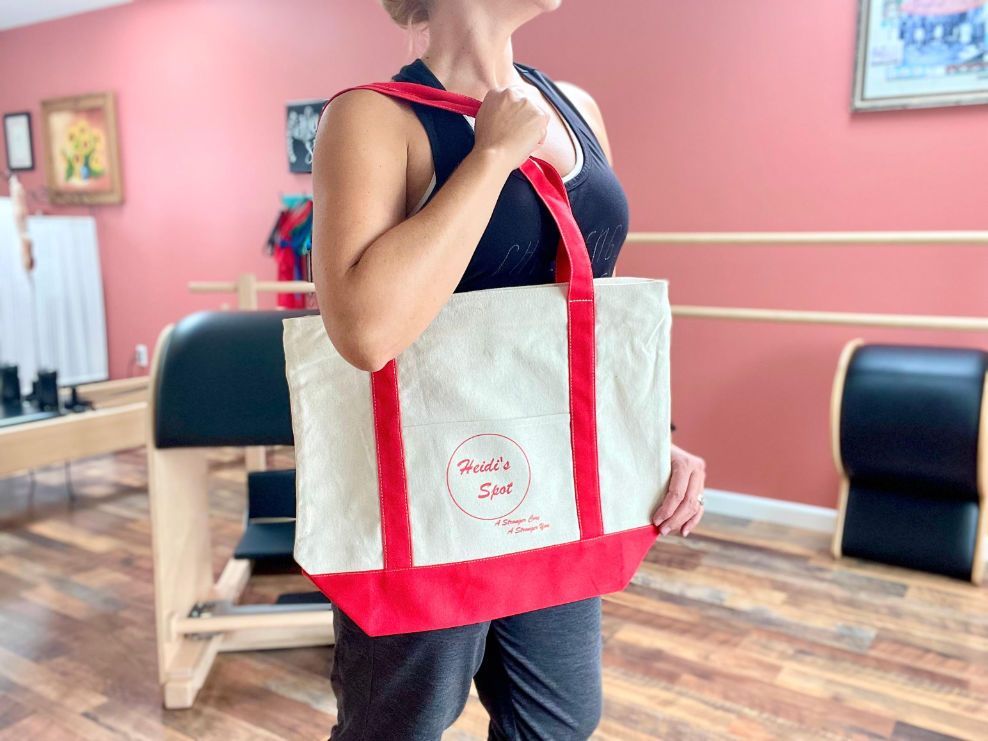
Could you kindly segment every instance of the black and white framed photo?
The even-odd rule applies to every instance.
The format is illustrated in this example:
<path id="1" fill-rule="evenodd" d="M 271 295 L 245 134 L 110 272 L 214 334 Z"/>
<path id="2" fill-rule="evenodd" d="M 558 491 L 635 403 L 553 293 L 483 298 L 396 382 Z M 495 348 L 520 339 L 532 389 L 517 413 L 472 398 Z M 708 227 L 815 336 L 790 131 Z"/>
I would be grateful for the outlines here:
<path id="1" fill-rule="evenodd" d="M 34 170 L 33 145 L 30 112 L 25 112 L 4 113 L 4 134 L 6 154 L 7 169 L 11 171 Z"/>
<path id="2" fill-rule="evenodd" d="M 324 98 L 289 102 L 286 107 L 286 135 L 287 153 L 290 173 L 311 173 L 314 142 L 320 112 L 326 101 Z"/>
<path id="3" fill-rule="evenodd" d="M 856 111 L 952 106 L 988 103 L 988 0 L 859 0 L 858 32 L 852 107 Z"/>

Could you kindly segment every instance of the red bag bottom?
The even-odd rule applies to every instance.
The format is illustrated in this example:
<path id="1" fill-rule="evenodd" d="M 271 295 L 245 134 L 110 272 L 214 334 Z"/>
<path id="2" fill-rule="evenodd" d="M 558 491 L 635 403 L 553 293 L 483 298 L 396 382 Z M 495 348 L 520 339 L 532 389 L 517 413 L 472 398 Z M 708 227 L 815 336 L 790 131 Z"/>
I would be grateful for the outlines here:
<path id="1" fill-rule="evenodd" d="M 626 587 L 658 535 L 658 527 L 649 525 L 598 537 L 529 551 L 467 561 L 386 571 L 382 570 L 328 574 L 304 574 L 370 636 L 379 636 L 461 626 L 619 591 Z"/>

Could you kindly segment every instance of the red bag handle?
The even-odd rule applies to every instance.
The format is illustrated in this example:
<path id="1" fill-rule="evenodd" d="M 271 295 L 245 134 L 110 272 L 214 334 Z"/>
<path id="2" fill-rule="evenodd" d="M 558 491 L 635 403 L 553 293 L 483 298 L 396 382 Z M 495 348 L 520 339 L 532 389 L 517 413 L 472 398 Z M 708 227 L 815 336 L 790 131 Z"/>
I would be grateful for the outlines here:
<path id="1" fill-rule="evenodd" d="M 560 232 L 555 279 L 557 283 L 567 282 L 568 358 L 574 484 L 581 540 L 603 535 L 600 501 L 596 423 L 595 364 L 595 308 L 592 266 L 583 235 L 573 215 L 565 186 L 557 170 L 550 163 L 531 155 L 519 168 L 549 210 Z M 387 467 L 378 466 L 384 564 L 386 570 L 412 567 L 412 550 L 396 362 L 393 358 L 383 368 L 370 374 L 377 459 L 392 461 Z M 322 106 L 319 119 L 330 101 L 344 92 L 355 89 L 371 89 L 390 96 L 475 117 L 482 103 L 471 97 L 418 83 L 389 81 L 357 85 L 338 91 Z"/>

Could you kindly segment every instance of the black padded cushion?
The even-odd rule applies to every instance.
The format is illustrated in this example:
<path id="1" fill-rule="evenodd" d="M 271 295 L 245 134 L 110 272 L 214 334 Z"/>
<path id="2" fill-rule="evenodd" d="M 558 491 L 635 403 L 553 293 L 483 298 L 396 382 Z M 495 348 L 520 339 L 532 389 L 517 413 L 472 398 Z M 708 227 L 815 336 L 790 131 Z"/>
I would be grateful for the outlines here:
<path id="1" fill-rule="evenodd" d="M 960 502 L 954 499 L 941 499 L 926 492 L 916 493 L 895 489 L 876 488 L 853 481 L 849 490 L 841 548 L 845 555 L 966 579 L 970 578 L 977 531 L 978 505 L 974 502 Z"/>
<path id="2" fill-rule="evenodd" d="M 249 472 L 247 480 L 248 500 L 247 519 L 264 518 L 294 518 L 296 514 L 295 469 L 274 470 Z"/>
<path id="3" fill-rule="evenodd" d="M 282 319 L 319 313 L 317 309 L 302 310 L 200 311 L 178 321 L 163 347 L 154 390 L 156 415 L 153 424 L 155 444 L 158 448 L 269 445 L 293 445 L 289 398 L 285 369 Z"/>
<path id="4" fill-rule="evenodd" d="M 851 481 L 878 482 L 897 490 L 911 490 L 923 486 L 936 487 L 936 497 L 978 501 L 976 460 L 983 380 L 988 367 L 988 353 L 976 349 L 869 344 L 857 349 L 848 366 L 842 400 L 840 427 L 841 459 Z"/>
<path id="5" fill-rule="evenodd" d="M 291 561 L 293 554 L 295 530 L 295 521 L 277 522 L 248 523 L 243 534 L 234 551 L 234 558 L 242 559 L 286 561 Z"/>
<path id="6" fill-rule="evenodd" d="M 234 551 L 234 558 L 247 559 L 286 566 L 293 571 L 297 570 L 293 560 L 295 520 L 268 522 L 263 518 L 294 518 L 296 509 L 295 502 L 295 469 L 282 469 L 278 470 L 248 472 L 247 480 L 248 496 L 247 526 Z"/>

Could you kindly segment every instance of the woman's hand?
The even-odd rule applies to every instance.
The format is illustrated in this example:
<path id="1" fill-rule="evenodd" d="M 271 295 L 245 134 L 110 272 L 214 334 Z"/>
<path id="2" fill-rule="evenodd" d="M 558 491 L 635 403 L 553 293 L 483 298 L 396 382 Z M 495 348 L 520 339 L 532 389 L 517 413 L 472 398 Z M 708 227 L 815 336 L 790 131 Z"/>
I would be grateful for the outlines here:
<path id="1" fill-rule="evenodd" d="M 509 164 L 509 171 L 521 166 L 532 152 L 543 144 L 547 135 L 549 118 L 545 110 L 535 104 L 516 86 L 488 90 L 476 115 L 474 150 L 491 150 L 503 156 Z"/>
<path id="2" fill-rule="evenodd" d="M 701 519 L 704 509 L 700 498 L 704 489 L 705 471 L 705 462 L 703 458 L 692 454 L 675 445 L 671 445 L 671 474 L 668 492 L 653 515 L 652 520 L 655 525 L 660 527 L 660 534 L 665 535 L 680 527 L 684 538 L 694 529 Z"/>

